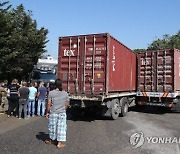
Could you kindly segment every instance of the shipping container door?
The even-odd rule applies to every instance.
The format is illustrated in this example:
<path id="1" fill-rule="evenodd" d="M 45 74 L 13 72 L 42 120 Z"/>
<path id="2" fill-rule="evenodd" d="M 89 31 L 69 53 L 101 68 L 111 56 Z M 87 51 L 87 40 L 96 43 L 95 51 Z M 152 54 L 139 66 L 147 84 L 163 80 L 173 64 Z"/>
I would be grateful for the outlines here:
<path id="1" fill-rule="evenodd" d="M 138 55 L 138 89 L 141 91 L 156 91 L 156 77 L 157 73 L 156 68 L 156 53 L 148 52 L 143 52 L 139 54 Z"/>
<path id="2" fill-rule="evenodd" d="M 142 91 L 151 92 L 165 92 L 172 91 L 173 89 L 173 52 L 172 52 L 169 50 L 165 51 L 151 51 L 143 52 L 138 54 L 138 90 Z"/>
<path id="3" fill-rule="evenodd" d="M 83 45 L 81 49 L 81 55 L 82 55 L 81 59 L 82 63 L 81 68 L 81 88 L 80 86 L 81 92 L 80 90 L 81 93 L 90 94 L 96 93 L 97 94 L 101 93 L 105 91 L 105 76 L 106 56 L 106 38 L 101 35 L 87 35 L 89 36 L 84 36 L 84 38 L 82 38 Z"/>
<path id="4" fill-rule="evenodd" d="M 166 50 L 162 51 L 157 51 L 157 91 L 162 92 L 170 92 L 174 90 L 174 54 L 173 50 Z"/>
<path id="5" fill-rule="evenodd" d="M 74 92 L 78 91 L 78 78 L 79 74 L 80 56 L 80 39 L 78 38 L 64 37 L 66 38 L 60 38 L 59 43 L 59 52 L 58 69 L 58 77 L 62 80 L 63 88 L 64 89 L 69 92 Z"/>

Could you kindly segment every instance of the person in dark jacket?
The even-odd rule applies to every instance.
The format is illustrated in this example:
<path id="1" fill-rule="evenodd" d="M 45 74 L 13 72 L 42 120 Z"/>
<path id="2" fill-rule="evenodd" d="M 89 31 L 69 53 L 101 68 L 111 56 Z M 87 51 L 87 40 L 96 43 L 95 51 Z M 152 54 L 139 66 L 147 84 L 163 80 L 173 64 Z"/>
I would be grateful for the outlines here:
<path id="1" fill-rule="evenodd" d="M 18 89 L 21 87 L 18 85 L 18 81 L 19 80 L 15 79 L 11 82 L 13 83 L 9 86 L 10 95 L 9 100 L 9 105 L 7 114 L 9 118 L 11 116 L 11 112 L 13 112 L 15 108 L 15 116 L 18 117 L 18 106 L 19 102 Z"/>
<path id="2" fill-rule="evenodd" d="M 19 88 L 19 119 L 21 119 L 22 109 L 24 113 L 24 119 L 27 119 L 27 107 L 28 103 L 29 93 L 30 92 L 28 86 L 27 88 L 27 83 L 26 82 L 22 82 L 22 86 L 23 87 Z"/>

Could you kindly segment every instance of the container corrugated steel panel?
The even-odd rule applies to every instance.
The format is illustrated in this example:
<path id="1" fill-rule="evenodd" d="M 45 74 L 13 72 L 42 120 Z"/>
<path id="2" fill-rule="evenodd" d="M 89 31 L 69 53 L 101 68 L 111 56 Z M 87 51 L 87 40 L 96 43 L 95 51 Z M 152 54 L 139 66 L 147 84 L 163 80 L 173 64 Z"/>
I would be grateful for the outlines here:
<path id="1" fill-rule="evenodd" d="M 130 91 L 134 91 L 136 86 L 136 54 L 134 53 L 128 48 L 107 33 L 102 34 L 95 34 L 74 36 L 60 37 L 59 40 L 59 46 L 58 69 L 58 78 L 62 79 L 63 85 L 63 89 L 67 90 L 71 94 L 92 94 L 90 95 L 106 94 L 115 92 Z"/>
<path id="2" fill-rule="evenodd" d="M 137 85 L 137 89 L 138 91 L 149 92 L 174 92 L 178 90 L 180 90 L 180 50 L 174 49 L 169 49 L 167 50 L 147 51 L 138 53 L 137 55 L 138 63 L 138 71 L 137 75 L 138 75 Z"/>

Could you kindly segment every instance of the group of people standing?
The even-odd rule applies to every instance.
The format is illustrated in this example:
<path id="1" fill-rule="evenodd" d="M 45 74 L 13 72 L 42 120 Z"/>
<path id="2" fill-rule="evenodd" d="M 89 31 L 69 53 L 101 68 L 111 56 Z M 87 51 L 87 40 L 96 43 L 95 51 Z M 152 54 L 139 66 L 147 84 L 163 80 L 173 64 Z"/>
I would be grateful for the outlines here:
<path id="1" fill-rule="evenodd" d="M 10 118 L 12 111 L 13 113 L 15 108 L 15 116 L 19 118 L 20 120 L 22 117 L 22 110 L 24 114 L 24 119 L 26 119 L 30 116 L 34 117 L 35 111 L 35 103 L 37 100 L 37 115 L 40 116 L 45 116 L 48 120 L 48 127 L 49 137 L 45 141 L 46 144 L 54 144 L 54 141 L 57 140 L 57 148 L 62 148 L 66 145 L 64 143 L 66 140 L 66 134 L 67 128 L 66 119 L 67 121 L 66 111 L 69 105 L 69 96 L 67 92 L 62 90 L 62 84 L 61 80 L 57 79 L 56 80 L 54 84 L 54 87 L 51 89 L 49 85 L 45 87 L 43 82 L 40 83 L 38 87 L 36 83 L 32 83 L 31 82 L 29 86 L 27 86 L 27 82 L 22 82 L 19 86 L 17 79 L 14 79 L 11 84 L 8 88 L 4 88 L 0 83 L 0 91 L 2 95 L 1 100 L 5 97 L 5 94 L 9 95 L 8 96 L 9 106 L 7 114 Z M 47 99 L 47 108 L 46 105 L 46 97 Z M 2 105 L 2 100 L 1 103 Z"/>
<path id="2" fill-rule="evenodd" d="M 8 107 L 7 116 L 9 117 L 14 113 L 15 116 L 20 119 L 23 117 L 25 118 L 23 119 L 27 119 L 31 116 L 34 117 L 36 110 L 37 115 L 40 116 L 45 116 L 46 104 L 47 97 L 50 90 L 50 88 L 49 86 L 45 87 L 43 82 L 40 82 L 39 86 L 36 82 L 33 82 L 28 85 L 27 82 L 24 81 L 19 84 L 17 79 L 14 79 L 10 85 L 6 87 L 2 87 L 2 84 L 0 87 L 1 87 L 0 90 L 3 95 L 3 98 L 6 97 L 8 101 Z M 6 104 L 4 103 L 6 102 L 2 103 L 0 104 Z M 4 106 L 0 107 L 3 108 L 3 107 Z"/>

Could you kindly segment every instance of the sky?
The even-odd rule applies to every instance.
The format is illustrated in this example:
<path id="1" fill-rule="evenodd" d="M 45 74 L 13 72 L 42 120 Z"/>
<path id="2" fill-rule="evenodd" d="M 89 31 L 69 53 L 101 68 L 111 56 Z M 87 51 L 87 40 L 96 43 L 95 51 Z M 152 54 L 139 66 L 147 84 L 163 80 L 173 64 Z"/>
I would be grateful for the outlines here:
<path id="1" fill-rule="evenodd" d="M 121 42 L 127 46 L 131 49 L 147 48 L 149 44 L 151 44 L 154 39 L 161 38 L 165 34 L 173 35 L 177 33 L 180 29 L 180 0 L 10 0 L 10 4 L 14 7 L 18 6 L 19 4 L 23 4 L 26 10 L 31 10 L 33 15 L 32 18 L 38 22 L 38 28 L 45 27 L 49 32 L 47 37 L 49 41 L 47 44 L 46 50 L 49 51 L 45 54 L 51 54 L 56 60 L 58 57 L 58 38 L 62 36 L 67 36 L 78 35 L 82 34 L 109 33 Z"/>

